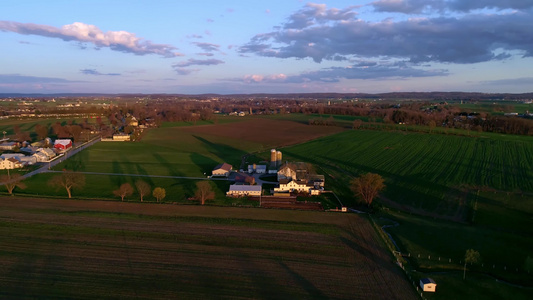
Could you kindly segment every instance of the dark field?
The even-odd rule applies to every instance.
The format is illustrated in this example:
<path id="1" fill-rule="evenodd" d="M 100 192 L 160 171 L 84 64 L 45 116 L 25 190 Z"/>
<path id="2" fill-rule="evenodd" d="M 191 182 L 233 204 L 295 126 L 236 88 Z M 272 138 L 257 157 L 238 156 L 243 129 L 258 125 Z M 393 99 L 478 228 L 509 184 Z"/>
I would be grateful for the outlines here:
<path id="1" fill-rule="evenodd" d="M 394 264 L 367 220 L 353 214 L 345 214 L 170 205 L 147 205 L 127 203 L 92 201 L 76 201 L 3 197 L 0 201 L 0 298 L 100 299 L 104 298 L 171 299 L 239 298 L 244 299 L 301 299 L 305 298 L 354 299 L 416 299 L 416 294 L 398 267 Z"/>

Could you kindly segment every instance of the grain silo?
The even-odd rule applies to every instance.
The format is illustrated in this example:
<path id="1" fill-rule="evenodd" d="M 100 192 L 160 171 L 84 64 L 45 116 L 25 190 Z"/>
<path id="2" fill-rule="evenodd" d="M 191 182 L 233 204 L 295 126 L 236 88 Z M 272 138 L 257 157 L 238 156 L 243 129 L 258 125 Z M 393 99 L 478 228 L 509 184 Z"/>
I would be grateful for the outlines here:
<path id="1" fill-rule="evenodd" d="M 277 153 L 276 149 L 271 149 L 271 156 L 270 161 L 271 163 L 271 167 L 276 167 L 277 157 Z"/>
<path id="2" fill-rule="evenodd" d="M 281 151 L 277 151 L 276 156 L 277 165 L 280 166 L 281 166 L 282 157 L 282 153 Z"/>

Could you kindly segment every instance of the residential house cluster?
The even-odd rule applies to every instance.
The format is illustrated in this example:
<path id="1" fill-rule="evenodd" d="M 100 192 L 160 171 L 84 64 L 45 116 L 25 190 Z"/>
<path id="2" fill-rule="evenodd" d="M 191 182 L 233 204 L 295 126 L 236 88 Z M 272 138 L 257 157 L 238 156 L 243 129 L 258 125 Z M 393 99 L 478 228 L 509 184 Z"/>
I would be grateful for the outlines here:
<path id="1" fill-rule="evenodd" d="M 315 174 L 310 164 L 301 162 L 291 163 L 288 162 L 281 166 L 277 174 L 279 185 L 279 187 L 274 188 L 274 193 L 290 193 L 294 192 L 299 193 L 307 193 L 311 195 L 319 195 L 324 189 L 324 181 L 325 183 L 324 175 Z"/>

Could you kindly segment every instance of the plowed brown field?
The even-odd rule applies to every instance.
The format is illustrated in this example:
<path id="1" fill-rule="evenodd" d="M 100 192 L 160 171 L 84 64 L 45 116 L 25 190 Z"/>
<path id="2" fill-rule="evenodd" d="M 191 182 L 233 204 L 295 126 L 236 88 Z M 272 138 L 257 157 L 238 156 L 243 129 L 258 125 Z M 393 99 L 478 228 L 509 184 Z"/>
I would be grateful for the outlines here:
<path id="1" fill-rule="evenodd" d="M 0 298 L 99 299 L 208 299 L 212 298 L 269 299 L 301 299 L 318 298 L 341 299 L 416 299 L 416 294 L 381 244 L 369 223 L 357 215 L 316 212 L 168 205 L 163 205 L 92 201 L 76 201 L 3 197 L 0 201 Z"/>
<path id="2" fill-rule="evenodd" d="M 345 129 L 335 126 L 312 126 L 298 122 L 292 121 L 277 120 L 256 118 L 251 120 L 217 125 L 218 126 L 204 126 L 184 127 L 180 130 L 188 131 L 192 133 L 210 134 L 218 136 L 270 145 L 283 146 L 296 144 L 311 140 L 316 138 L 340 132 Z"/>

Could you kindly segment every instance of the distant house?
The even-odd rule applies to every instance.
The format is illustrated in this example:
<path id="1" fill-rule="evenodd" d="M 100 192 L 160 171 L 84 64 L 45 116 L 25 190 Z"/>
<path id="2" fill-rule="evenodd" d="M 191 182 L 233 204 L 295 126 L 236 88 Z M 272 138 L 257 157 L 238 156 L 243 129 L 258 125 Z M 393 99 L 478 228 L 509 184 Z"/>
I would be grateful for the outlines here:
<path id="1" fill-rule="evenodd" d="M 232 169 L 232 165 L 225 163 L 223 163 L 218 165 L 213 169 L 212 174 L 212 176 L 223 176 L 228 177 L 231 172 Z"/>
<path id="2" fill-rule="evenodd" d="M 72 141 L 69 139 L 56 139 L 54 143 L 54 148 L 59 151 L 64 151 L 72 147 Z"/>
<path id="3" fill-rule="evenodd" d="M 261 189 L 262 191 L 261 185 L 241 185 L 233 184 L 235 185 L 230 185 L 229 191 L 225 194 L 228 196 L 240 197 L 243 196 L 260 196 L 261 194 Z"/>
<path id="4" fill-rule="evenodd" d="M 5 158 L 7 159 L 1 158 L 0 159 L 0 169 L 12 169 L 21 168 L 24 166 L 22 162 L 21 162 L 15 158 L 11 157 L 12 158 Z"/>
<path id="5" fill-rule="evenodd" d="M 424 292 L 436 292 L 436 284 L 434 280 L 430 278 L 422 278 L 420 281 L 420 286 Z"/>
<path id="6" fill-rule="evenodd" d="M 20 145 L 19 144 L 18 142 L 4 142 L 0 144 L 0 150 L 6 151 L 13 150 Z"/>
<path id="7" fill-rule="evenodd" d="M 32 165 L 36 163 L 37 161 L 37 159 L 35 157 L 31 156 L 27 156 L 21 153 L 12 153 L 8 154 L 4 154 L 0 155 L 0 158 L 4 159 L 4 160 L 13 158 L 24 165 Z"/>

